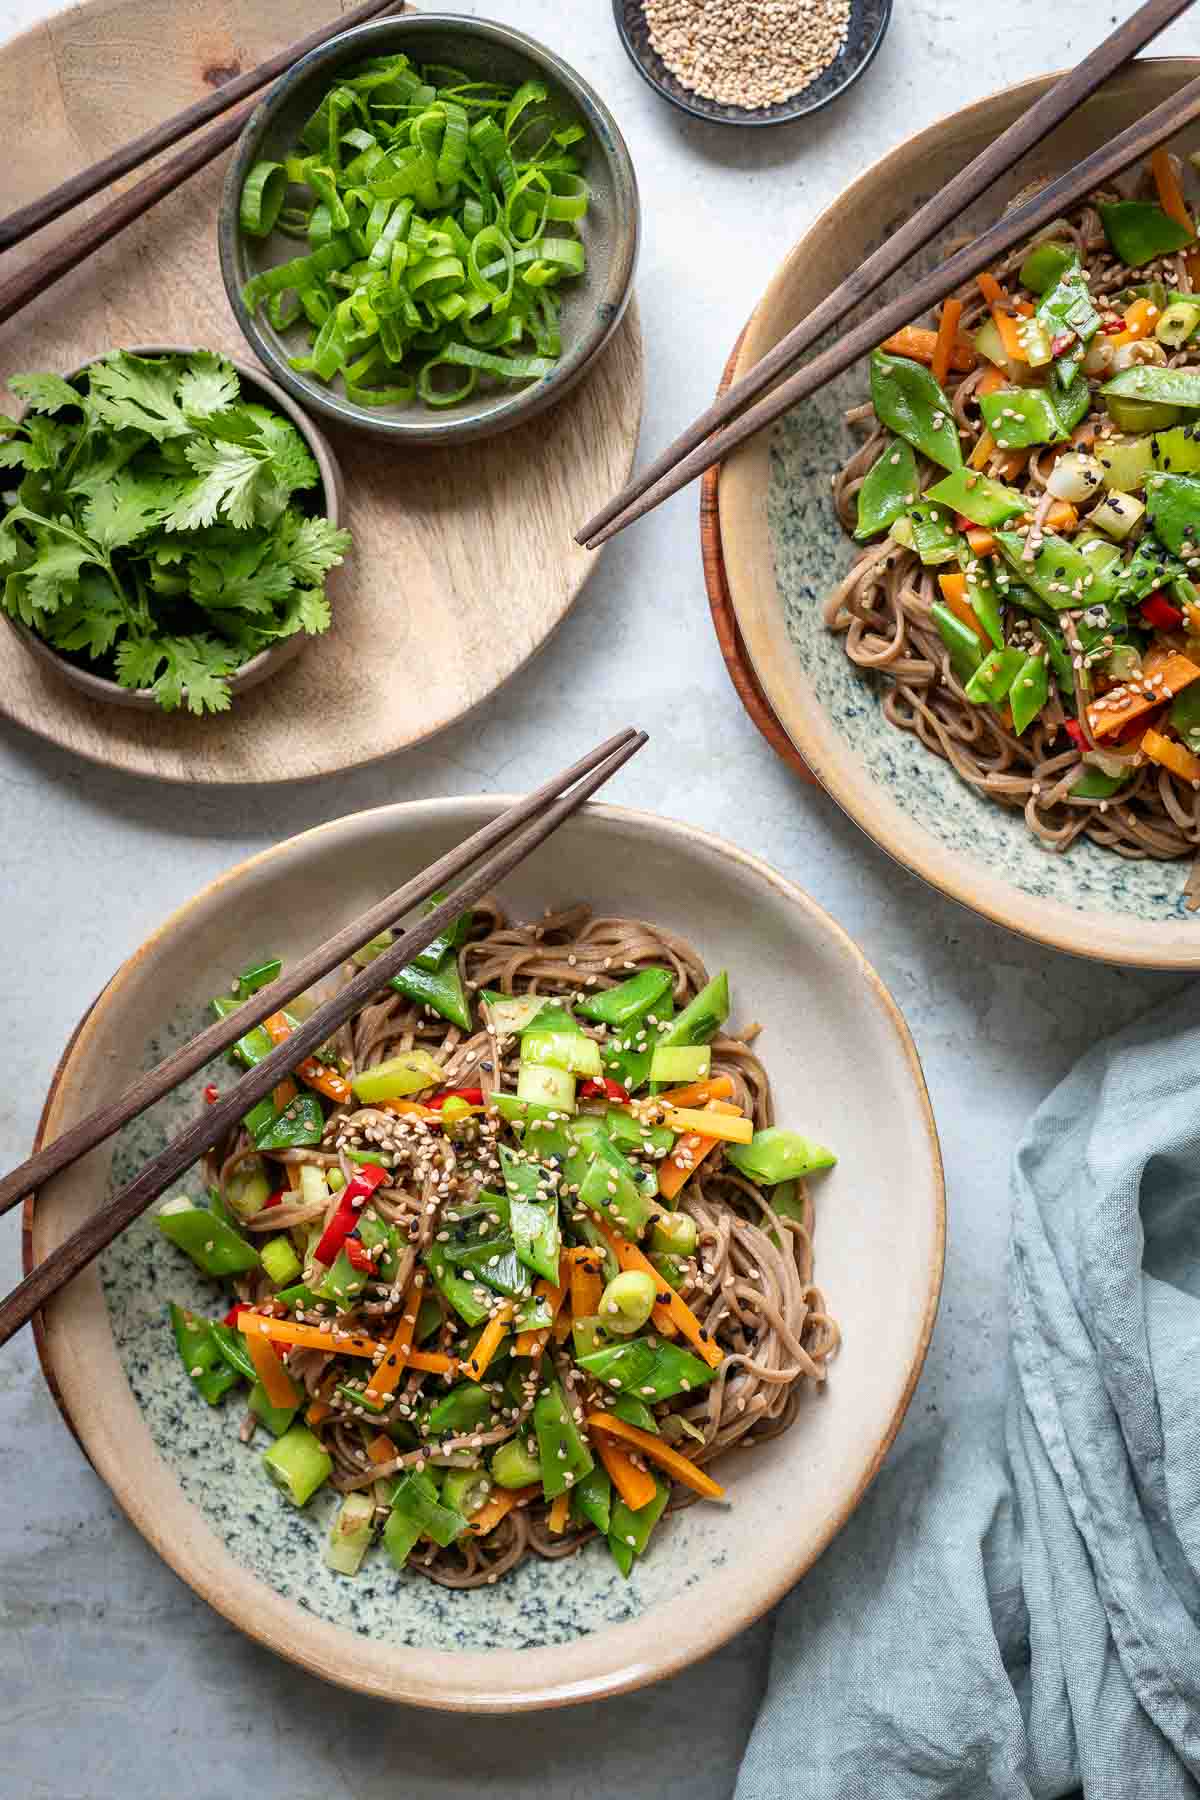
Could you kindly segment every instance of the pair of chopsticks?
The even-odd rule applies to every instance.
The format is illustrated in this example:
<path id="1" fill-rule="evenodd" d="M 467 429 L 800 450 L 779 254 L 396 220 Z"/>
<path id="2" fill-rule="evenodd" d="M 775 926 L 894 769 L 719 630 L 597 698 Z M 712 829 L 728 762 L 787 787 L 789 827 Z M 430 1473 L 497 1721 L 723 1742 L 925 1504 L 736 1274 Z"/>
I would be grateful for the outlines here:
<path id="1" fill-rule="evenodd" d="M 363 0 L 362 4 L 242 74 L 33 201 L 0 220 L 0 251 L 9 249 L 222 114 L 223 121 L 88 218 L 80 226 L 0 285 L 0 322 L 6 320 L 145 213 L 235 142 L 258 102 L 239 103 L 282 75 L 304 56 L 349 29 L 380 16 L 405 10 L 404 0 Z"/>
<path id="2" fill-rule="evenodd" d="M 410 927 L 332 998 L 314 1010 L 285 1040 L 179 1134 L 0 1302 L 0 1346 L 229 1130 L 466 909 L 520 864 L 644 745 L 648 735 L 627 728 L 533 792 L 297 962 L 230 1015 L 206 1029 L 108 1104 L 83 1119 L 0 1181 L 0 1213 L 89 1152 L 243 1036 L 448 883 L 458 882 L 451 896 Z"/>
<path id="3" fill-rule="evenodd" d="M 575 540 L 593 550 L 649 512 L 867 354 L 895 330 L 919 316 L 1023 240 L 1200 117 L 1200 79 L 1188 85 L 1032 199 L 1005 214 L 1000 221 L 834 344 L 775 387 L 790 365 L 854 307 L 871 298 L 881 285 L 1098 89 L 1191 4 L 1191 0 L 1147 0 L 1144 5 L 1046 93 L 892 235 L 661 454 L 582 527 Z"/>

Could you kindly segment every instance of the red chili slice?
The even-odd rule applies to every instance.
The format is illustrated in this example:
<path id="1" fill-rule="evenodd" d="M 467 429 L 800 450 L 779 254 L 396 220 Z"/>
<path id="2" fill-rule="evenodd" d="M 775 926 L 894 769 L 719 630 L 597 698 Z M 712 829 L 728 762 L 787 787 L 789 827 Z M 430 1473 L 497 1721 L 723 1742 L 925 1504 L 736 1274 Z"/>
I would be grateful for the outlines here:
<path id="1" fill-rule="evenodd" d="M 437 1110 L 450 1098 L 459 1098 L 472 1105 L 482 1105 L 484 1099 L 482 1087 L 448 1089 L 422 1103 L 430 1109 Z"/>
<path id="2" fill-rule="evenodd" d="M 1172 605 L 1162 590 L 1157 590 L 1146 598 L 1139 607 L 1143 619 L 1155 629 L 1166 632 L 1178 630 L 1183 625 L 1184 617 L 1182 610 Z"/>
<path id="3" fill-rule="evenodd" d="M 332 1266 L 340 1250 L 356 1224 L 360 1209 L 379 1186 L 387 1181 L 387 1171 L 378 1165 L 367 1165 L 361 1168 L 344 1189 L 339 1205 L 316 1248 L 315 1258 L 326 1267 Z"/>
<path id="4" fill-rule="evenodd" d="M 370 1255 L 359 1239 L 352 1235 L 348 1235 L 342 1246 L 353 1268 L 358 1271 L 369 1273 L 374 1270 L 374 1262 Z"/>
<path id="5" fill-rule="evenodd" d="M 219 1098 L 219 1091 L 215 1084 L 211 1083 L 206 1085 L 203 1091 L 203 1097 L 206 1104 L 211 1105 L 216 1103 Z"/>
<path id="6" fill-rule="evenodd" d="M 616 1103 L 628 1103 L 631 1094 L 624 1086 L 610 1078 L 602 1078 L 598 1080 L 590 1079 L 584 1081 L 579 1089 L 580 1098 L 607 1098 Z"/>

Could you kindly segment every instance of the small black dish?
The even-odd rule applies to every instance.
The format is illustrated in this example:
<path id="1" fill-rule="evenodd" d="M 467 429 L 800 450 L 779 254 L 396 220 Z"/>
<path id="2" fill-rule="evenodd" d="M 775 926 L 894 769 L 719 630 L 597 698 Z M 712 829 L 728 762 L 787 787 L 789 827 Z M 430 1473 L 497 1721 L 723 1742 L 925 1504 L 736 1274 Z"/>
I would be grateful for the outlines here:
<path id="1" fill-rule="evenodd" d="M 684 112 L 717 123 L 756 127 L 790 122 L 818 110 L 838 98 L 869 66 L 880 46 L 891 18 L 893 0 L 853 0 L 845 42 L 834 60 L 815 81 L 789 99 L 767 107 L 750 109 L 711 100 L 694 93 L 670 72 L 651 43 L 641 0 L 613 0 L 613 16 L 624 48 L 641 76 L 657 93 Z"/>

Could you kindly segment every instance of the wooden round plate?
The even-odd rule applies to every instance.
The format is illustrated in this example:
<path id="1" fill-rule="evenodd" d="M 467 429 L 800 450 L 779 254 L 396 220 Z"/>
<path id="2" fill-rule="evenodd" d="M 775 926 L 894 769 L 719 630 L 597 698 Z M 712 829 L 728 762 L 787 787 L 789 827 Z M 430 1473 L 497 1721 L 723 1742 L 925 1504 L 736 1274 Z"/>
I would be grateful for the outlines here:
<path id="1" fill-rule="evenodd" d="M 66 749 L 128 772 L 179 782 L 236 783 L 310 778 L 361 765 L 411 746 L 458 720 L 520 670 L 566 615 L 596 560 L 573 539 L 573 531 L 629 477 L 642 406 L 642 350 L 633 304 L 592 375 L 553 410 L 497 439 L 446 450 L 398 450 L 356 432 L 329 430 L 344 478 L 354 550 L 332 585 L 334 627 L 270 682 L 242 697 L 220 720 L 134 713 L 93 703 L 30 657 L 12 632 L 0 632 L 0 708 L 9 718 Z M 90 0 L 0 47 L 0 127 L 7 143 L 5 207 L 20 205 L 328 19 L 328 0 L 231 0 L 219 8 L 193 9 L 152 0 Z M 17 371 L 72 368 L 105 348 L 140 342 L 195 343 L 245 356 L 247 350 L 224 295 L 216 248 L 217 207 L 226 160 L 223 156 L 4 327 L 0 380 Z M 15 264 L 34 255 L 71 224 L 70 216 L 10 253 Z M 19 409 L 9 394 L 0 410 Z"/>

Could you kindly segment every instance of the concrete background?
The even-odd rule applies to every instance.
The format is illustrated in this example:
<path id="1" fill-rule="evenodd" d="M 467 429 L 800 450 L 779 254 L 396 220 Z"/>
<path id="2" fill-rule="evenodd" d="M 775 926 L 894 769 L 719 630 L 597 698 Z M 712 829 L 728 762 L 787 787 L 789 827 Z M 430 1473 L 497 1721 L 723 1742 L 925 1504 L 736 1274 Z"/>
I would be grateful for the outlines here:
<path id="1" fill-rule="evenodd" d="M 824 798 L 794 780 L 763 743 L 734 700 L 711 632 L 700 574 L 694 491 L 675 500 L 609 550 L 571 618 L 525 676 L 463 725 L 412 754 L 362 773 L 302 787 L 188 794 L 95 770 L 0 722 L 0 878 L 5 970 L 0 1007 L 11 1068 L 0 1094 L 0 1163 L 8 1168 L 27 1152 L 50 1073 L 84 1003 L 169 910 L 242 856 L 312 823 L 388 800 L 525 786 L 556 760 L 631 720 L 649 726 L 653 739 L 611 797 L 685 816 L 758 852 L 809 889 L 858 940 L 903 1007 L 924 1060 L 947 1163 L 951 1229 L 944 1299 L 930 1359 L 900 1440 L 901 1447 L 939 1414 L 993 1394 L 1003 1381 L 1006 1154 L 1028 1113 L 1086 1045 L 1179 985 L 1177 979 L 1088 966 L 1010 939 L 940 898 L 890 863 Z M 771 1633 L 767 1620 L 699 1667 L 642 1695 L 525 1722 L 465 1721 L 374 1705 L 319 1684 L 242 1639 L 188 1592 L 131 1528 L 84 1461 L 49 1400 L 27 1333 L 0 1356 L 0 1796 L 33 1800 L 157 1800 L 164 1794 L 223 1800 L 250 1776 L 263 1797 L 442 1800 L 480 1790 L 525 1800 L 729 1794 L 765 1676 Z M 1007 0 L 1002 36 L 984 0 L 901 0 L 881 56 L 852 94 L 810 122 L 758 134 L 706 126 L 671 111 L 640 82 L 619 48 L 607 0 L 489 0 L 443 9 L 503 17 L 567 53 L 603 91 L 628 135 L 643 187 L 646 233 L 638 284 L 650 373 L 643 450 L 657 449 L 708 401 L 732 341 L 787 246 L 854 173 L 937 115 L 1000 85 L 1077 60 L 1116 19 L 1113 10 Z M 13 35 L 45 14 L 45 0 L 1 0 L 0 34 Z M 1200 53 L 1200 21 L 1191 19 L 1160 39 L 1161 52 Z M 0 1220 L 0 1281 L 17 1275 L 16 1219 Z M 980 1118 L 996 1151 L 980 1154 Z"/>

